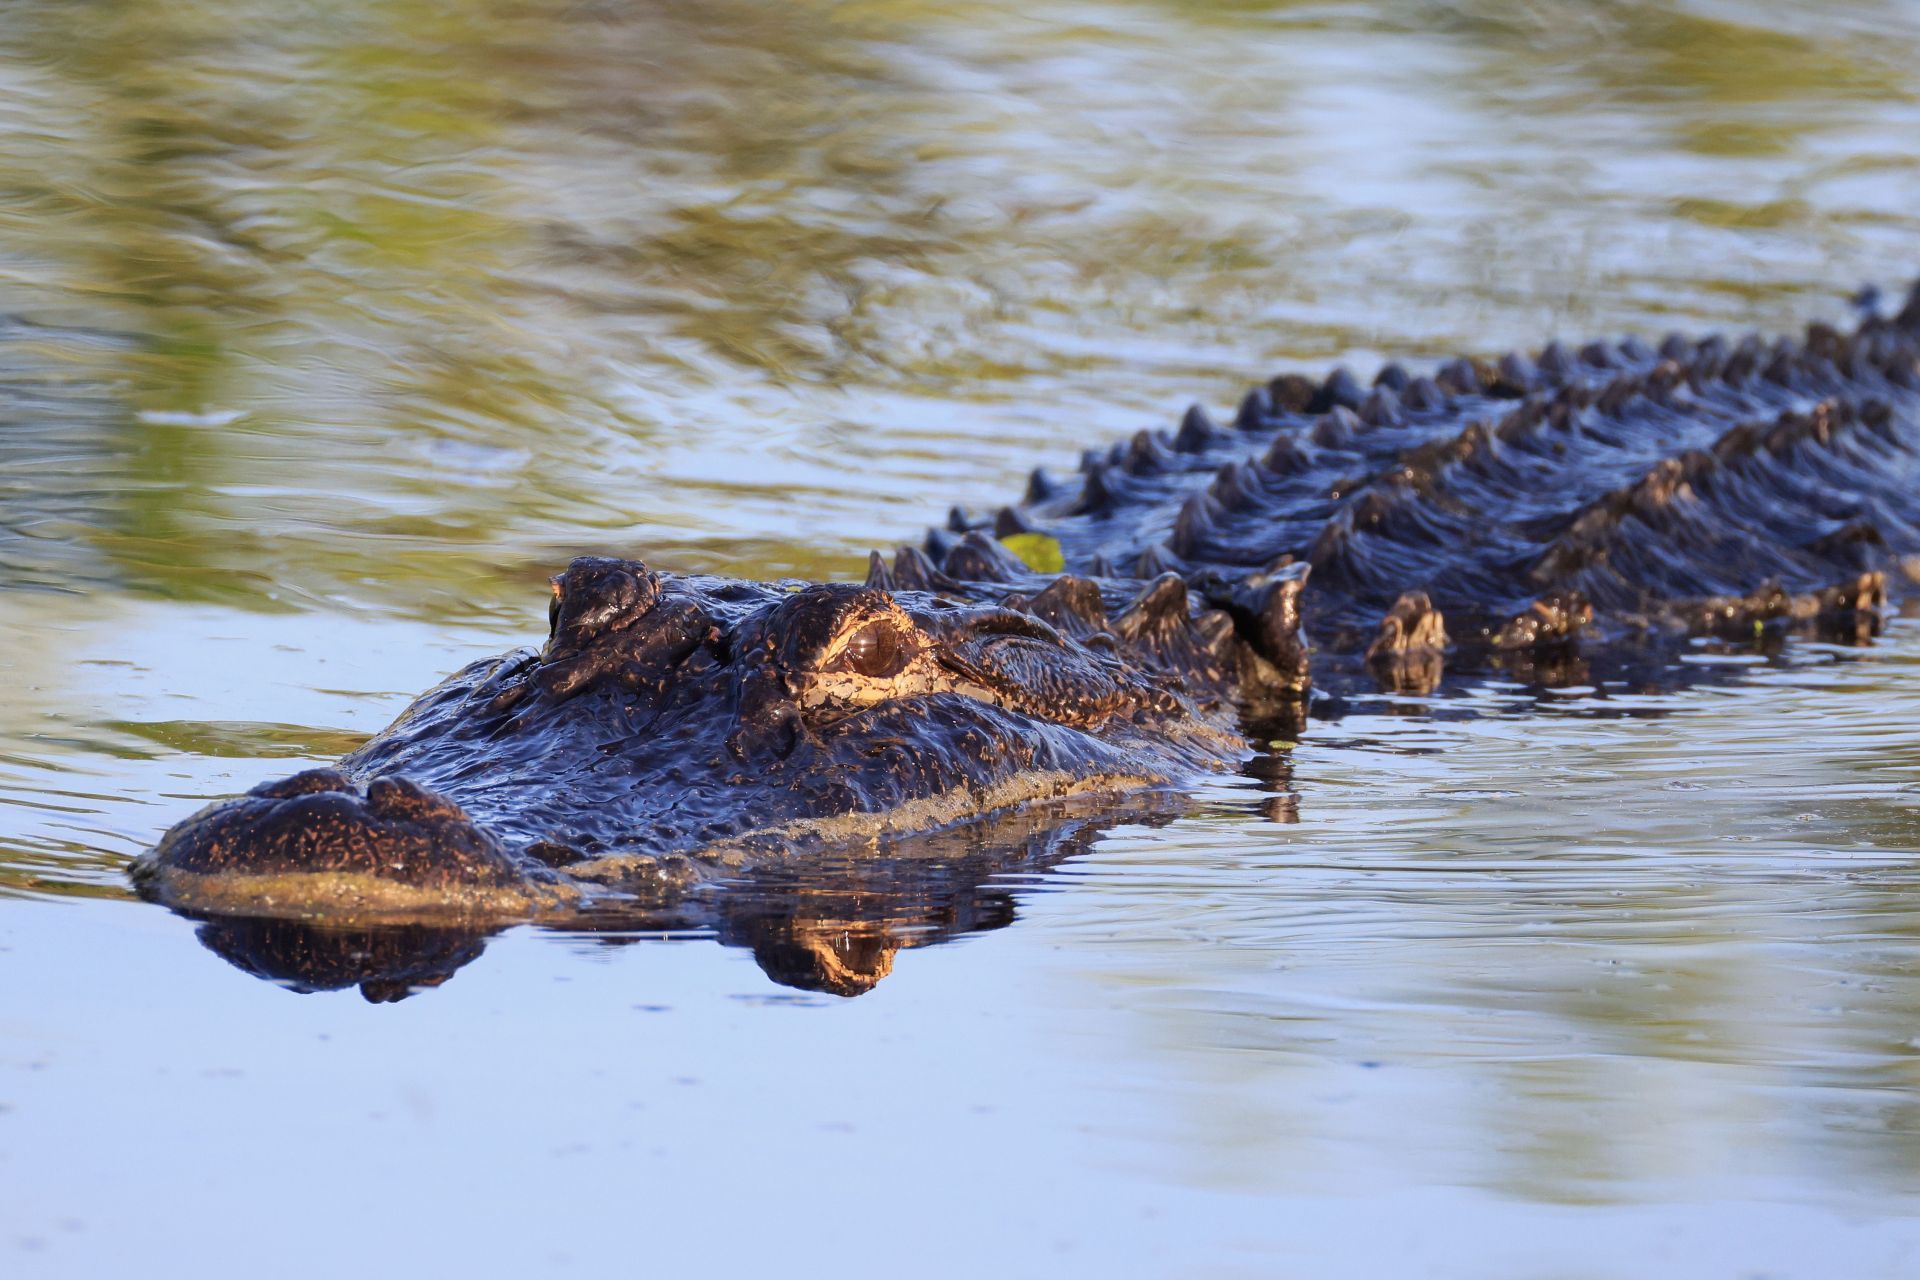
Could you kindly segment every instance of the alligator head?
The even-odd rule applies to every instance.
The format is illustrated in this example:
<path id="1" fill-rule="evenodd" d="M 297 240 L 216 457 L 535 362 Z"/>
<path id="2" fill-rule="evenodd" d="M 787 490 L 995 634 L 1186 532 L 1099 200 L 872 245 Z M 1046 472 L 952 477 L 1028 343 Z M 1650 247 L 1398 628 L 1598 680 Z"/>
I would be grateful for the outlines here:
<path id="1" fill-rule="evenodd" d="M 1180 579 L 1102 584 L 1063 576 L 1032 592 L 947 581 L 942 591 L 887 590 L 862 584 L 766 584 L 655 573 L 636 561 L 583 557 L 554 580 L 548 643 L 466 667 L 413 703 L 391 727 L 333 768 L 310 770 L 208 808 L 174 827 L 134 871 L 146 893 L 188 911 L 318 916 L 531 915 L 574 907 L 605 893 L 667 892 L 744 860 L 929 831 L 1022 803 L 1117 793 L 1167 783 L 1245 756 L 1235 700 L 1253 670 L 1297 696 L 1304 681 L 1274 669 L 1274 631 L 1296 648 L 1298 578 L 1283 576 L 1252 606 L 1196 603 Z"/>

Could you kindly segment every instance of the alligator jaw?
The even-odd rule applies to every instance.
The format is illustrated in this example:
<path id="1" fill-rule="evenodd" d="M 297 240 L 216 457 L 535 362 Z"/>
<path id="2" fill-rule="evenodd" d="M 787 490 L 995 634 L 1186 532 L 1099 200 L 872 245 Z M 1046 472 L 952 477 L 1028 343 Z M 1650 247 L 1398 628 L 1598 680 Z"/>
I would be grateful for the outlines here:
<path id="1" fill-rule="evenodd" d="M 133 864 L 133 877 L 143 895 L 185 912 L 326 918 L 330 920 L 524 918 L 579 897 L 579 889 L 530 873 L 454 803 L 403 778 L 376 778 L 362 791 L 337 769 L 313 769 L 255 788 L 243 797 L 212 805 L 171 829 L 156 849 Z"/>

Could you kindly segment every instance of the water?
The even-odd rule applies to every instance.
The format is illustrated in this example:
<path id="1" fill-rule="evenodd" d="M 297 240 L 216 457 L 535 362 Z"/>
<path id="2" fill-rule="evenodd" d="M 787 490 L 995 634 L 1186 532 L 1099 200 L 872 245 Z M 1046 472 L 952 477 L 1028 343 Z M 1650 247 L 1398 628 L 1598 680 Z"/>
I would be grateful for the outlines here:
<path id="1" fill-rule="evenodd" d="M 638 553 L 667 568 L 841 576 L 955 504 L 994 506 L 1046 465 L 1275 372 L 1677 327 L 1778 330 L 1845 315 L 1848 290 L 1920 269 L 1920 8 L 1906 3 L 952 3 L 390 3 L 304 7 L 213 0 L 191 5 L 16 3 L 0 27 L 0 1265 L 10 1276 L 365 1265 L 526 1274 L 627 1262 L 741 1271 L 856 1258 L 928 1272 L 1494 1277 L 1905 1276 L 1920 1268 L 1920 869 L 1920 628 L 1903 621 L 1869 651 L 1806 647 L 1675 694 L 1573 693 L 1546 708 L 1489 687 L 1461 720 L 1363 706 L 1248 777 L 1215 780 L 1170 812 L 1123 812 L 1067 849 L 957 884 L 937 905 L 724 920 L 667 937 L 509 930 L 400 1003 L 294 993 L 223 964 L 181 919 L 128 899 L 124 863 L 198 803 L 349 749 L 445 670 L 540 632 L 544 575 L 578 549 Z M 773 981 L 773 935 L 869 963 L 857 999 Z"/>

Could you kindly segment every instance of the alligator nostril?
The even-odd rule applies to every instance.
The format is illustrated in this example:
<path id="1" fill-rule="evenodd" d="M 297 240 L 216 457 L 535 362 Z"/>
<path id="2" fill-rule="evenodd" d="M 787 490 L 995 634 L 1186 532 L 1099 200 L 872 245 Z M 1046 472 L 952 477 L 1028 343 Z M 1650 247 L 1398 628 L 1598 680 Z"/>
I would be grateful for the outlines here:
<path id="1" fill-rule="evenodd" d="M 303 795 L 327 792 L 351 792 L 356 790 L 349 778 L 337 769 L 323 767 L 306 770 L 283 779 L 255 786 L 247 794 L 268 799 L 288 799 Z"/>
<path id="2" fill-rule="evenodd" d="M 467 815 L 460 807 L 444 797 L 402 777 L 384 777 L 373 780 L 367 787 L 367 809 L 380 817 L 417 821 L 436 818 L 466 821 Z"/>

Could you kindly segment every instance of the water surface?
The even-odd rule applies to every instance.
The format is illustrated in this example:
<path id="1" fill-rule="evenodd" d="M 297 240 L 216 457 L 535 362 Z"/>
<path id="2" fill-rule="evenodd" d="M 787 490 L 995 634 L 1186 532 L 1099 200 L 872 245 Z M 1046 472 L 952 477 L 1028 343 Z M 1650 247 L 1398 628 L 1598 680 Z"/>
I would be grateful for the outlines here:
<path id="1" fill-rule="evenodd" d="M 833 900 L 830 877 L 764 892 L 770 907 L 671 935 L 509 930 L 405 1000 L 296 993 L 223 964 L 182 920 L 128 899 L 124 864 L 197 804 L 350 749 L 446 670 L 539 633 L 544 576 L 580 549 L 638 554 L 666 568 L 840 576 L 946 511 L 1015 497 L 1024 474 L 1277 372 L 1665 329 L 1780 330 L 1844 316 L 1852 289 L 1920 273 L 1920 12 L 1908 3 L 1174 3 L 578 3 L 136 4 L 13 4 L 0 31 L 0 1259 L 8 1275 L 272 1265 L 295 1276 L 381 1262 L 492 1274 L 614 1264 L 1262 1276 L 1905 1276 L 1920 1267 L 1920 916 L 1915 916 L 1920 629 L 1901 621 L 1871 650 L 1801 648 L 1670 693 L 1462 691 L 1449 719 L 1367 704 L 1237 777 L 945 887 L 937 909 Z M 866 966 L 858 997 L 795 984 L 800 951 Z"/>

